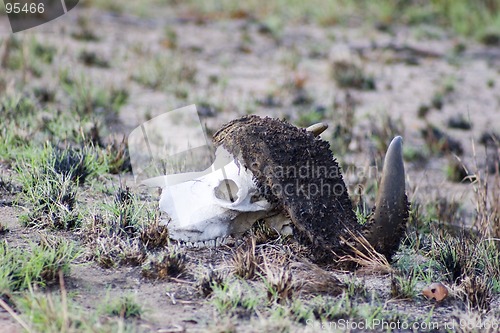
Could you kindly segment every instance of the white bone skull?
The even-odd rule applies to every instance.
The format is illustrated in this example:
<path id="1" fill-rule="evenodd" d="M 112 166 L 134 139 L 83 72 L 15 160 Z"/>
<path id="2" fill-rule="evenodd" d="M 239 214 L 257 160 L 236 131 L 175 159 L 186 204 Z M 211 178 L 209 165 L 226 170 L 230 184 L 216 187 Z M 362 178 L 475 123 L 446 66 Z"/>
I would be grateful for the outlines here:
<path id="1" fill-rule="evenodd" d="M 229 235 L 239 235 L 251 228 L 257 220 L 267 218 L 271 227 L 281 230 L 283 225 L 287 223 L 287 219 L 274 211 L 272 205 L 265 199 L 261 197 L 258 189 L 254 182 L 252 172 L 243 166 L 222 147 L 218 147 L 216 154 L 216 160 L 212 166 L 204 172 L 191 174 L 184 182 L 182 178 L 167 176 L 163 178 L 166 183 L 163 187 L 159 205 L 161 211 L 166 213 L 170 219 L 167 223 L 171 238 L 181 241 L 194 243 L 214 241 L 211 245 L 218 245 L 223 238 Z M 285 233 L 290 231 L 285 229 Z"/>

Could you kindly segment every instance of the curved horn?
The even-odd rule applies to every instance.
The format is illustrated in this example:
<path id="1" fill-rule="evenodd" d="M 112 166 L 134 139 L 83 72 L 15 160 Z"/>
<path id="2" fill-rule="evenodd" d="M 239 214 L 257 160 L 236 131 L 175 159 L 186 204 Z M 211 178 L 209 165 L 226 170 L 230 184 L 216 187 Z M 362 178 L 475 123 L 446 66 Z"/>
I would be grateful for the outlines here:
<path id="1" fill-rule="evenodd" d="M 398 248 L 406 227 L 406 221 L 408 217 L 408 204 L 405 192 L 405 175 L 402 152 L 402 137 L 398 136 L 392 140 L 389 146 L 385 157 L 382 177 L 377 195 L 376 202 L 375 211 L 365 233 L 365 237 L 378 252 L 390 258 Z"/>
<path id="2" fill-rule="evenodd" d="M 328 125 L 325 123 L 316 123 L 306 128 L 306 131 L 311 132 L 312 132 L 315 137 L 317 137 L 322 133 L 328 128 Z"/>

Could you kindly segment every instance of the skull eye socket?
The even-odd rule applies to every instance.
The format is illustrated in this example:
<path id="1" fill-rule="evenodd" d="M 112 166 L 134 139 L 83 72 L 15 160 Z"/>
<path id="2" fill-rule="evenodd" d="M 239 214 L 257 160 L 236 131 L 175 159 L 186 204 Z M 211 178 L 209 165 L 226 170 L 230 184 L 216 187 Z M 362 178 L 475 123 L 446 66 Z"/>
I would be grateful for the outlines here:
<path id="1" fill-rule="evenodd" d="M 215 189 L 215 197 L 222 200 L 233 202 L 237 201 L 238 199 L 237 192 L 238 194 L 238 187 L 236 183 L 232 180 L 230 179 L 223 179 Z"/>

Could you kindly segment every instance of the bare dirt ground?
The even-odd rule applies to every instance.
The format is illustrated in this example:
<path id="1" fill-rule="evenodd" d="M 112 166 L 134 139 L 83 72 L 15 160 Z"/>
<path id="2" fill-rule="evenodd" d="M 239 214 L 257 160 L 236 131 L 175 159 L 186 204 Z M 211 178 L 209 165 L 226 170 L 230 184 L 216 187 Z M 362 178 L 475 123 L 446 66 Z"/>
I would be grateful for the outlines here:
<path id="1" fill-rule="evenodd" d="M 55 90 L 58 97 L 64 101 L 64 91 L 58 90 L 56 77 L 62 70 L 69 70 L 74 77 L 84 75 L 101 89 L 122 88 L 129 92 L 128 102 L 120 111 L 117 120 L 106 124 L 109 134 L 128 135 L 131 130 L 152 117 L 189 104 L 206 105 L 207 116 L 203 118 L 210 134 L 224 123 L 247 113 L 284 118 L 305 127 L 304 115 L 327 123 L 331 126 L 321 137 L 332 141 L 339 113 L 351 103 L 355 109 L 355 123 L 349 149 L 338 157 L 345 170 L 345 179 L 354 192 L 357 184 L 371 184 L 379 174 L 372 170 L 381 163 L 375 137 L 383 130 L 404 136 L 407 177 L 407 190 L 410 201 L 424 203 L 444 201 L 449 204 L 457 202 L 460 208 L 449 224 L 472 226 L 474 213 L 474 185 L 468 182 L 455 182 L 447 179 L 447 166 L 456 158 L 451 154 L 432 154 L 420 131 L 431 123 L 460 142 L 464 152 L 458 157 L 472 172 L 476 167 L 492 182 L 499 181 L 487 172 L 487 153 L 480 140 L 484 132 L 500 132 L 500 49 L 480 45 L 473 41 L 455 37 L 435 26 L 395 27 L 388 32 L 362 26 L 342 27 L 320 27 L 313 25 L 287 25 L 275 36 L 250 18 L 215 20 L 169 12 L 160 18 L 141 18 L 129 15 L 116 15 L 92 9 L 77 8 L 71 13 L 49 24 L 17 35 L 22 40 L 36 39 L 57 49 L 54 62 L 46 67 L 42 78 L 28 77 L 28 86 L 46 86 Z M 69 291 L 75 293 L 77 302 L 91 310 L 108 298 L 132 293 L 147 310 L 138 326 L 141 331 L 170 332 L 220 330 L 232 328 L 199 293 L 195 280 L 210 266 L 225 268 L 232 250 L 229 246 L 217 249 L 187 249 L 188 263 L 187 275 L 164 282 L 152 282 L 142 278 L 139 267 L 102 268 L 92 261 L 75 264 L 66 283 Z M 376 90 L 342 89 L 332 79 L 332 63 L 346 58 L 360 65 L 365 73 L 374 77 Z M 179 66 L 194 72 L 195 82 L 187 86 L 175 77 L 179 72 L 164 71 L 157 80 L 167 80 L 157 88 L 147 87 L 136 79 L 155 58 L 165 65 Z M 35 231 L 21 227 L 17 219 L 20 209 L 12 205 L 12 197 L 5 195 L 0 203 L 1 222 L 11 230 L 3 239 L 16 245 L 34 237 Z M 427 314 L 432 304 L 420 297 L 413 301 L 388 300 L 384 308 L 417 314 Z M 390 285 L 386 276 L 359 276 L 359 280 L 383 299 L 389 299 Z M 272 322 L 261 323 L 256 318 L 235 324 L 238 331 L 273 331 Z M 109 63 L 107 68 L 86 66 L 78 57 L 82 50 L 92 52 Z M 452 302 L 436 306 L 433 317 L 444 320 L 459 312 Z M 0 332 L 16 332 L 22 330 L 8 314 L 0 310 Z M 449 128 L 448 120 L 461 114 L 473 126 L 468 130 Z M 7 92 L 13 90 L 21 73 L 1 72 Z M 121 182 L 140 192 L 129 175 L 102 180 L 115 187 Z M 71 36 L 88 28 L 99 38 L 95 41 L 82 41 Z M 314 330 L 314 327 L 294 323 L 289 329 L 293 331 Z M 0 31 L 8 31 L 6 18 L 0 19 Z M 409 153 L 424 153 L 429 157 L 412 159 Z M 389 116 L 397 129 L 390 129 L 384 115 Z M 423 106 L 430 106 L 424 117 L 418 115 Z M 176 33 L 175 43 L 168 38 L 168 30 Z M 301 93 L 307 94 L 308 102 L 302 103 L 299 99 Z M 436 97 L 442 102 L 442 107 L 431 106 Z M 336 273 L 341 279 L 351 275 Z M 498 294 L 493 304 L 499 305 Z M 373 202 L 373 193 L 367 196 Z"/>

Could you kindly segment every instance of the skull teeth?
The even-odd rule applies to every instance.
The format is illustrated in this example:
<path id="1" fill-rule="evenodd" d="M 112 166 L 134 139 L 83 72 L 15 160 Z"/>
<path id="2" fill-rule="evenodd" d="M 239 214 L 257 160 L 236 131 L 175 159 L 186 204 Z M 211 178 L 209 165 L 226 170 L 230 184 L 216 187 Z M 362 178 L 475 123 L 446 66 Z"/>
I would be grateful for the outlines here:
<path id="1" fill-rule="evenodd" d="M 188 242 L 180 241 L 180 245 L 187 248 L 215 248 L 225 244 L 227 239 L 227 237 L 217 237 L 216 239 L 203 241 L 193 242 Z"/>

